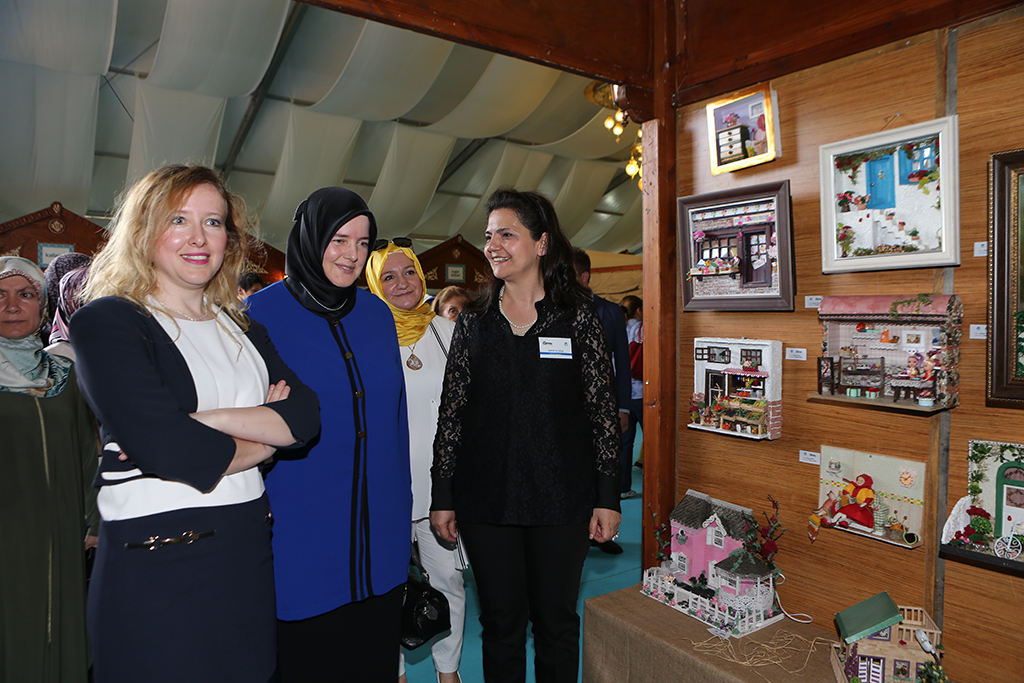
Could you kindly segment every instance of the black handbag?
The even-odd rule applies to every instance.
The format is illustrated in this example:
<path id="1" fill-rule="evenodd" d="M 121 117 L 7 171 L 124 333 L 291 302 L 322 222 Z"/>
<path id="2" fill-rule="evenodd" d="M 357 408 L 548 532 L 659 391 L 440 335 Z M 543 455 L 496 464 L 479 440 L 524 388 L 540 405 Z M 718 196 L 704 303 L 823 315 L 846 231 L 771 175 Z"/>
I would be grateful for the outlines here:
<path id="1" fill-rule="evenodd" d="M 411 571 L 406 584 L 402 614 L 401 643 L 408 650 L 416 649 L 437 635 L 451 629 L 449 604 L 443 593 L 430 586 L 428 573 L 424 570 L 420 561 L 417 544 L 413 544 L 409 563 L 417 569 L 416 573 Z"/>

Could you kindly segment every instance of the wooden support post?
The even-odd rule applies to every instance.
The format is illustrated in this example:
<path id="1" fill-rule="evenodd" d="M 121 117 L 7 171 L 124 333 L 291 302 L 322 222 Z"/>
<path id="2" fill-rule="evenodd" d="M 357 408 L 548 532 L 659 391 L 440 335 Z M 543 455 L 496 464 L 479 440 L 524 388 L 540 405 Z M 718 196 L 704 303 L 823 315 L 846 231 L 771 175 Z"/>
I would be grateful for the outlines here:
<path id="1" fill-rule="evenodd" d="M 655 80 L 653 103 L 654 119 L 643 123 L 643 185 L 644 339 L 645 348 L 643 433 L 644 443 L 644 502 L 657 516 L 656 521 L 646 509 L 643 518 L 642 567 L 654 566 L 659 549 L 653 533 L 654 525 L 668 523 L 668 516 L 676 503 L 677 417 L 677 308 L 678 274 L 675 213 L 676 185 L 675 174 L 676 152 L 676 113 L 672 106 L 676 70 L 675 45 L 676 20 L 674 0 L 657 0 L 653 5 Z"/>

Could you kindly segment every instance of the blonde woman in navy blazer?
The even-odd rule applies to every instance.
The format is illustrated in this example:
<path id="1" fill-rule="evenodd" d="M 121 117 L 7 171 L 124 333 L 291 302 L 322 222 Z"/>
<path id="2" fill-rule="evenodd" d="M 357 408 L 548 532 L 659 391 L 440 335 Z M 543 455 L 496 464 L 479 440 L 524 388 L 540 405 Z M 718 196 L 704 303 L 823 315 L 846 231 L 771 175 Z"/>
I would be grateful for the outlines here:
<path id="1" fill-rule="evenodd" d="M 100 423 L 103 450 L 97 480 L 102 532 L 89 597 L 89 621 L 96 682 L 269 681 L 276 671 L 275 619 L 270 510 L 258 465 L 272 456 L 276 448 L 298 447 L 319 433 L 318 399 L 281 361 L 263 326 L 248 319 L 239 306 L 235 282 L 246 257 L 245 211 L 240 199 L 228 192 L 212 170 L 196 166 L 170 166 L 152 172 L 129 191 L 112 224 L 112 237 L 95 259 L 85 294 L 89 302 L 71 318 L 71 338 L 77 357 L 80 384 Z"/>

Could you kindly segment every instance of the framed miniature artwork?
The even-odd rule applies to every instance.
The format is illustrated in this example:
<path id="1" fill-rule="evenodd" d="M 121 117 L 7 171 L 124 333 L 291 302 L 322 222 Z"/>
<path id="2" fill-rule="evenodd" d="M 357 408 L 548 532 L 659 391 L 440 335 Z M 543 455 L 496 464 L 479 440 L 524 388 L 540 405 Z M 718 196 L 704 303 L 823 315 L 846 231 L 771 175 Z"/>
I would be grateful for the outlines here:
<path id="1" fill-rule="evenodd" d="M 1024 444 L 983 440 L 970 440 L 968 452 L 968 480 L 967 495 L 959 499 L 947 517 L 941 536 L 942 554 L 1009 569 L 1024 575 Z"/>
<path id="2" fill-rule="evenodd" d="M 678 237 L 682 250 L 682 290 L 685 310 L 769 310 L 794 311 L 794 285 L 789 180 L 687 197 L 678 198 Z"/>
<path id="3" fill-rule="evenodd" d="M 752 87 L 706 105 L 712 174 L 716 175 L 764 163 L 781 156 L 779 148 L 778 113 L 774 93 L 768 84 Z"/>
<path id="4" fill-rule="evenodd" d="M 732 435 L 755 440 L 780 438 L 782 434 L 782 342 L 773 340 L 716 338 L 705 337 L 694 339 L 694 392 L 691 398 L 689 428 Z"/>
<path id="5" fill-rule="evenodd" d="M 822 251 L 822 271 L 828 273 L 960 265 L 958 210 L 958 125 L 956 115 L 822 146 L 819 150 Z"/>
<path id="6" fill-rule="evenodd" d="M 835 528 L 906 548 L 921 546 L 923 536 L 926 463 L 830 446 L 822 444 L 819 483 L 820 507 L 812 512 L 808 521 L 808 536 L 813 543 L 822 528 Z"/>
<path id="7" fill-rule="evenodd" d="M 986 404 L 991 407 L 1024 408 L 1024 292 L 1021 287 L 1022 268 L 1021 231 L 1024 191 L 1024 148 L 991 155 L 989 163 L 989 254 L 988 371 Z"/>

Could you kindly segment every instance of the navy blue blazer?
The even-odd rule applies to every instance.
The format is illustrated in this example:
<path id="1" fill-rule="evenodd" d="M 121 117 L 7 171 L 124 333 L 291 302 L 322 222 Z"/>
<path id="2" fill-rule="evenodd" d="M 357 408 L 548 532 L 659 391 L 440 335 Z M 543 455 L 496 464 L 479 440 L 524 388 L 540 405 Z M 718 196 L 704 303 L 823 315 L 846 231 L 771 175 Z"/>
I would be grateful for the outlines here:
<path id="1" fill-rule="evenodd" d="M 187 362 L 159 322 L 128 300 L 118 297 L 102 297 L 77 310 L 70 322 L 70 335 L 75 352 L 79 386 L 100 423 L 102 443 L 116 442 L 132 461 L 121 462 L 114 451 L 104 451 L 96 480 L 97 487 L 103 483 L 102 472 L 140 469 L 145 475 L 182 482 L 206 493 L 216 485 L 234 457 L 236 448 L 233 438 L 188 416 L 197 410 L 197 393 Z M 272 384 L 284 379 L 290 388 L 289 398 L 265 405 L 282 416 L 296 440 L 295 449 L 316 437 L 320 430 L 319 403 L 315 392 L 302 383 L 277 354 L 264 326 L 252 320 L 246 335 L 263 358 Z"/>
<path id="2" fill-rule="evenodd" d="M 605 331 L 615 376 L 615 388 L 620 412 L 629 412 L 631 408 L 631 378 L 629 348 L 626 333 L 625 317 L 620 306 L 595 294 L 592 300 Z"/>

